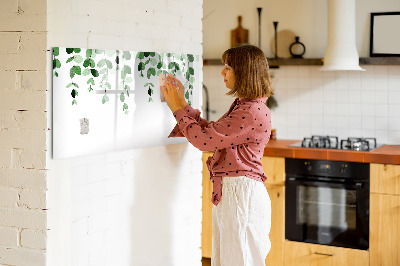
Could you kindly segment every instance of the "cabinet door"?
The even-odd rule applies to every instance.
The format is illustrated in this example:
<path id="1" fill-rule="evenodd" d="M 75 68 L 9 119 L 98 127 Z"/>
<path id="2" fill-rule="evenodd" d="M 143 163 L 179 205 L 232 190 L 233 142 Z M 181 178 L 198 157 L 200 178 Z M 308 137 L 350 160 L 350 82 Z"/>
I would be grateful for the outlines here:
<path id="1" fill-rule="evenodd" d="M 212 192 L 212 184 L 210 181 L 210 175 L 206 163 L 208 157 L 214 154 L 210 152 L 204 152 L 202 157 L 203 165 L 203 179 L 202 184 L 203 188 L 202 197 L 202 241 L 201 239 L 202 245 L 202 257 L 211 258 L 212 250 L 212 204 L 211 200 Z"/>
<path id="2" fill-rule="evenodd" d="M 284 222 L 285 214 L 285 193 L 285 186 L 277 186 L 273 185 L 265 184 L 271 201 L 271 228 L 269 236 L 271 243 L 271 249 L 268 254 L 266 258 L 266 266 L 272 266 L 283 265 L 284 236 L 285 232 Z"/>
<path id="3" fill-rule="evenodd" d="M 345 248 L 321 245 L 312 244 L 285 240 L 285 262 L 284 266 L 351 266 L 365 266 L 369 265 L 369 255 L 368 251 Z"/>
<path id="4" fill-rule="evenodd" d="M 400 265 L 400 196 L 394 195 L 373 194 L 373 192 L 370 196 L 370 254 L 371 266 L 380 265 L 390 266 L 393 265 Z"/>
<path id="5" fill-rule="evenodd" d="M 374 164 L 370 163 L 370 189 L 371 193 L 380 193 L 396 195 L 400 195 L 400 165 L 380 164 Z"/>
<path id="6" fill-rule="evenodd" d="M 276 157 L 264 156 L 261 161 L 263 166 L 264 171 L 268 178 L 267 179 L 265 183 L 267 184 L 280 185 L 284 185 L 285 183 L 285 158 L 281 157 Z"/>

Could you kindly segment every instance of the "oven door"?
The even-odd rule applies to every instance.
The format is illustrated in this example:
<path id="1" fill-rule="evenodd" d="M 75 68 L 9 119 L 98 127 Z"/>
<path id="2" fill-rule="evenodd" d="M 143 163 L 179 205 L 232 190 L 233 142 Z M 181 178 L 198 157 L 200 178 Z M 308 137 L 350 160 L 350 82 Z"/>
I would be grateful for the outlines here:
<path id="1" fill-rule="evenodd" d="M 291 177 L 287 176 L 286 180 L 285 227 L 285 231 L 286 239 L 296 241 L 360 249 L 367 250 L 369 246 L 369 187 L 368 183 L 354 183 L 323 181 L 316 179 L 312 181 L 308 178 Z"/>

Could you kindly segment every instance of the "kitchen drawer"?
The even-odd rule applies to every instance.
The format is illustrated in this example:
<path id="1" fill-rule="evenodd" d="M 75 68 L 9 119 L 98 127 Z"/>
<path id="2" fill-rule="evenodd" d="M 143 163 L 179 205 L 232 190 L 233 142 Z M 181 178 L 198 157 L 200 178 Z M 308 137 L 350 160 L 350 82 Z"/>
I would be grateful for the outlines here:
<path id="1" fill-rule="evenodd" d="M 382 164 L 378 164 L 370 163 L 370 189 L 371 193 L 380 193 L 385 194 L 400 195 L 400 165 Z"/>
<path id="2" fill-rule="evenodd" d="M 284 185 L 285 183 L 285 158 L 283 157 L 279 157 L 263 156 L 262 160 L 261 160 L 265 174 L 267 175 L 267 179 L 264 184 L 277 185 Z"/>
<path id="3" fill-rule="evenodd" d="M 297 242 L 285 240 L 285 249 L 284 253 L 285 261 L 284 265 L 287 266 L 335 266 L 364 266 L 369 265 L 369 253 L 368 251 L 353 249 L 329 246 Z"/>

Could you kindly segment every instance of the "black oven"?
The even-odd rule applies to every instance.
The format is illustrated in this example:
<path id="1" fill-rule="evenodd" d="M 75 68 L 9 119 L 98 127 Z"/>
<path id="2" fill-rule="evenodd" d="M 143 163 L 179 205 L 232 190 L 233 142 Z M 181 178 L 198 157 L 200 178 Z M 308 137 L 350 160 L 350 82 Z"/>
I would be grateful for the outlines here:
<path id="1" fill-rule="evenodd" d="M 369 163 L 296 159 L 287 158 L 285 162 L 286 176 L 285 219 L 285 238 L 289 240 L 335 246 L 367 250 L 369 246 Z"/>

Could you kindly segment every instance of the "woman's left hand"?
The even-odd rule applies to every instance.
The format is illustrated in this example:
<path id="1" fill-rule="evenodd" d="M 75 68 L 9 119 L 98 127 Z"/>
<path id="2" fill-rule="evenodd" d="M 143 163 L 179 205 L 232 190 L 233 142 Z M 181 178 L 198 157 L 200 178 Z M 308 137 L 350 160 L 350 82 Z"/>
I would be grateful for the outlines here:
<path id="1" fill-rule="evenodd" d="M 176 110 L 180 109 L 184 109 L 183 108 L 180 104 L 180 102 L 177 89 L 178 90 L 179 89 L 178 84 L 169 77 L 167 75 L 166 81 L 164 84 L 164 86 L 160 86 L 160 88 L 164 94 L 165 100 L 167 103 L 173 114 Z"/>

